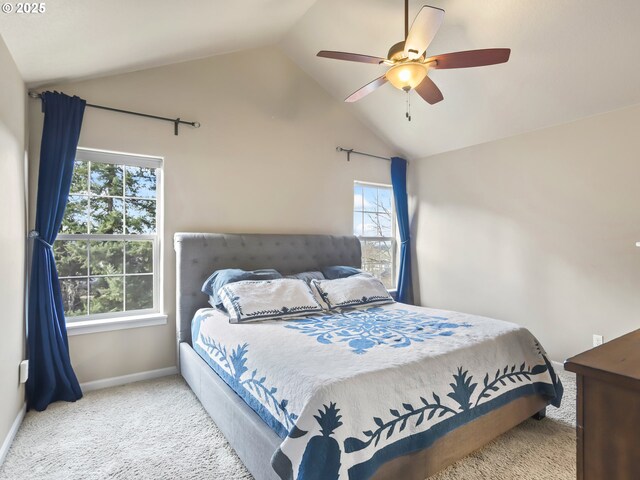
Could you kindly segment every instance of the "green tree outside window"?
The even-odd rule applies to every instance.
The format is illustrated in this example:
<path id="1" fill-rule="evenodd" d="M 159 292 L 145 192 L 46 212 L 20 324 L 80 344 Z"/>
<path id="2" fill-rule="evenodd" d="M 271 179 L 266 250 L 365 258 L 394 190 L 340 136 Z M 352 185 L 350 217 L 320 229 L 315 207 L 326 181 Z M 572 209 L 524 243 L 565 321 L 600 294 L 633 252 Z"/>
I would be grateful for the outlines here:
<path id="1" fill-rule="evenodd" d="M 75 164 L 70 193 L 58 239 L 55 243 L 54 250 L 66 316 L 71 321 L 93 315 L 154 309 L 154 289 L 157 283 L 154 278 L 154 257 L 157 253 L 157 204 L 158 172 L 156 168 L 122 164 L 103 163 L 78 159 Z"/>

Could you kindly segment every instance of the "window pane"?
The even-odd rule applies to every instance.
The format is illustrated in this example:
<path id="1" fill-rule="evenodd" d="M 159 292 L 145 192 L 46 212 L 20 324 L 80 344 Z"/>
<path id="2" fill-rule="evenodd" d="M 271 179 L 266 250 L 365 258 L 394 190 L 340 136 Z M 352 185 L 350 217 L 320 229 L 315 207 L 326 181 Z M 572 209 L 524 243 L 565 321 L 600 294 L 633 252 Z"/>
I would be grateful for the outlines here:
<path id="1" fill-rule="evenodd" d="M 394 289 L 397 287 L 393 281 L 393 266 L 390 262 L 386 264 L 382 264 L 380 272 L 378 276 L 387 289 Z"/>
<path id="2" fill-rule="evenodd" d="M 135 275 L 133 276 L 126 276 L 126 308 L 128 311 L 132 310 L 149 309 L 153 308 L 153 275 Z"/>
<path id="3" fill-rule="evenodd" d="M 392 265 L 390 264 L 371 263 L 363 265 L 363 270 L 367 271 L 373 275 L 381 281 L 387 289 L 392 289 L 397 288 L 393 281 L 393 276 Z"/>
<path id="4" fill-rule="evenodd" d="M 387 213 L 382 213 L 377 215 L 379 227 L 380 226 L 379 235 L 385 237 L 392 237 L 392 221 L 391 214 Z"/>
<path id="5" fill-rule="evenodd" d="M 101 163 L 91 163 L 91 172 L 90 177 L 91 193 L 95 195 L 110 196 L 123 196 L 123 167 L 120 165 L 116 165 Z"/>
<path id="6" fill-rule="evenodd" d="M 377 210 L 377 188 L 369 186 L 363 186 L 364 197 L 364 202 L 363 206 L 365 211 L 369 211 L 376 212 Z"/>
<path id="7" fill-rule="evenodd" d="M 128 241 L 126 244 L 126 273 L 153 273 L 153 241 Z"/>
<path id="8" fill-rule="evenodd" d="M 155 281 L 154 262 L 157 245 L 154 240 L 135 240 L 136 236 L 126 240 L 59 240 L 55 242 L 54 249 L 65 311 L 70 318 L 81 316 L 147 309 L 153 309 Z M 60 234 L 75 235 L 145 235 L 156 234 L 156 201 L 159 184 L 159 169 L 76 160 L 73 173 L 68 203 L 60 230 Z"/>
<path id="9" fill-rule="evenodd" d="M 77 193 L 88 194 L 89 179 L 88 174 L 88 163 L 83 161 L 75 161 L 70 191 L 70 193 Z"/>
<path id="10" fill-rule="evenodd" d="M 354 210 L 357 211 L 362 211 L 363 207 L 363 190 L 362 185 L 358 184 L 354 184 Z"/>
<path id="11" fill-rule="evenodd" d="M 363 270 L 367 271 L 381 280 L 387 289 L 395 288 L 394 281 L 393 245 L 391 241 L 364 241 L 362 244 L 362 252 Z"/>
<path id="12" fill-rule="evenodd" d="M 123 234 L 123 200 L 119 198 L 99 197 L 93 197 L 90 202 L 91 212 L 91 233 L 110 234 Z"/>
<path id="13" fill-rule="evenodd" d="M 63 305 L 66 317 L 70 317 L 87 315 L 87 278 L 81 279 L 61 279 L 60 283 Z"/>
<path id="14" fill-rule="evenodd" d="M 126 185 L 125 189 L 127 197 L 128 196 L 150 198 L 156 198 L 156 170 L 149 168 L 126 166 Z"/>
<path id="15" fill-rule="evenodd" d="M 54 256 L 59 277 L 80 276 L 87 276 L 87 241 L 77 241 L 57 240 L 54 244 Z M 85 288 L 85 296 L 86 294 L 86 286 Z"/>
<path id="16" fill-rule="evenodd" d="M 90 275 L 111 275 L 123 273 L 124 241 L 90 241 Z"/>
<path id="17" fill-rule="evenodd" d="M 89 308 L 90 314 L 95 314 L 102 313 L 123 311 L 123 277 L 118 276 L 112 277 L 90 277 L 90 297 Z"/>
<path id="18" fill-rule="evenodd" d="M 378 252 L 381 262 L 391 264 L 393 259 L 393 246 L 391 241 L 382 241 L 378 243 Z"/>
<path id="19" fill-rule="evenodd" d="M 363 236 L 381 236 L 380 229 L 380 221 L 379 216 L 375 213 L 364 213 Z"/>
<path id="20" fill-rule="evenodd" d="M 392 212 L 392 190 L 388 188 L 379 188 L 378 191 L 378 204 L 377 202 L 378 212 L 389 214 Z"/>
<path id="21" fill-rule="evenodd" d="M 394 226 L 396 221 L 393 209 L 393 190 L 389 187 L 361 184 L 363 216 L 361 220 L 358 219 L 357 206 L 354 215 L 354 234 L 363 237 L 377 237 L 381 239 L 362 240 L 362 268 L 380 279 L 387 289 L 395 289 L 395 265 L 394 242 L 385 238 L 393 238 Z M 358 191 L 354 186 L 354 206 L 357 202 Z"/>
<path id="22" fill-rule="evenodd" d="M 362 236 L 363 234 L 363 214 L 360 212 L 354 212 L 353 217 L 353 234 L 357 236 Z"/>
<path id="23" fill-rule="evenodd" d="M 88 197 L 81 195 L 69 195 L 68 202 L 65 211 L 60 231 L 60 233 L 67 234 L 86 234 L 88 227 Z"/>
<path id="24" fill-rule="evenodd" d="M 156 204 L 154 200 L 150 200 L 126 199 L 127 231 L 128 234 L 144 234 L 155 233 Z"/>
<path id="25" fill-rule="evenodd" d="M 363 244 L 362 258 L 364 263 L 391 263 L 392 259 L 392 247 L 390 241 L 365 241 Z"/>

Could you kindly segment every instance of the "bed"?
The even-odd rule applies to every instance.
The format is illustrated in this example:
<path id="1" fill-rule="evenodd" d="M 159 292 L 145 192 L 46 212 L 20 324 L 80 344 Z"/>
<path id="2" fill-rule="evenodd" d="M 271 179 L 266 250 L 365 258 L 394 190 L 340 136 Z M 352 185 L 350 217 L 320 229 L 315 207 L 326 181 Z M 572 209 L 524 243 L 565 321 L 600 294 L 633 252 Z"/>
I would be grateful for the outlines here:
<path id="1" fill-rule="evenodd" d="M 207 306 L 207 297 L 200 292 L 203 281 L 215 270 L 226 268 L 258 269 L 273 268 L 284 273 L 308 271 L 331 265 L 360 266 L 360 241 L 353 236 L 177 233 L 174 238 L 177 257 L 177 337 L 180 372 L 255 479 L 410 479 L 422 480 L 468 454 L 532 416 L 540 416 L 548 404 L 559 405 L 563 389 L 541 346 L 527 330 L 506 322 L 470 315 L 398 304 L 376 305 L 296 319 L 231 326 L 221 312 Z"/>

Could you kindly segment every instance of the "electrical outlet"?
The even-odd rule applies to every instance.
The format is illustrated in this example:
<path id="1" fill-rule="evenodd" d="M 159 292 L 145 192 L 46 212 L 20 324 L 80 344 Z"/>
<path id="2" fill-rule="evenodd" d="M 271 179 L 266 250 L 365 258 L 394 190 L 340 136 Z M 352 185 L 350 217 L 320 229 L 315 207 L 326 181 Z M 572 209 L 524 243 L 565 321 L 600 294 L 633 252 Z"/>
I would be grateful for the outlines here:
<path id="1" fill-rule="evenodd" d="M 24 360 L 20 363 L 19 368 L 19 382 L 22 384 L 27 382 L 28 376 L 28 370 L 29 360 Z"/>
<path id="2" fill-rule="evenodd" d="M 604 339 L 602 335 L 598 335 L 594 334 L 593 337 L 593 346 L 596 347 L 601 345 L 604 343 Z"/>

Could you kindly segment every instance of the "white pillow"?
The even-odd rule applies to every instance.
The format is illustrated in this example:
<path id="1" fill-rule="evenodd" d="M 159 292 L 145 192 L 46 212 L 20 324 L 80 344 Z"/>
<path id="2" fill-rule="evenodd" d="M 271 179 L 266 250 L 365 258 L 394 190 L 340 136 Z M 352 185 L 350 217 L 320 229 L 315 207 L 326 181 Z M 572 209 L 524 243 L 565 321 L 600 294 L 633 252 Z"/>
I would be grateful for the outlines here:
<path id="1" fill-rule="evenodd" d="M 263 280 L 255 281 L 251 280 L 235 282 L 221 287 L 218 293 L 228 314 L 230 323 L 241 323 L 261 320 L 289 318 L 321 312 L 323 309 L 315 297 L 309 285 L 303 280 L 281 278 L 283 279 Z"/>
<path id="2" fill-rule="evenodd" d="M 343 278 L 331 280 L 312 280 L 312 286 L 317 290 L 324 301 L 330 309 L 370 304 L 375 304 L 394 303 L 393 299 L 385 287 L 378 279 L 367 273 L 363 273 Z"/>

